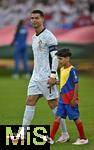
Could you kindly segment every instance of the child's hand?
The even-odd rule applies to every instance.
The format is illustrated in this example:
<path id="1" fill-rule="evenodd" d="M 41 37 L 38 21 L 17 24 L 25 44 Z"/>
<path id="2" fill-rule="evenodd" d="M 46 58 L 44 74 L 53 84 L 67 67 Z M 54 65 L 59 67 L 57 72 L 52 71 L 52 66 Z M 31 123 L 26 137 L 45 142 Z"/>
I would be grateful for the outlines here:
<path id="1" fill-rule="evenodd" d="M 75 99 L 73 98 L 71 102 L 71 106 L 74 106 L 74 108 L 77 104 Z"/>
<path id="2" fill-rule="evenodd" d="M 60 83 L 60 81 L 55 78 L 53 78 L 49 77 L 48 82 L 49 85 L 52 86 L 56 84 L 57 85 L 61 84 Z"/>
<path id="3" fill-rule="evenodd" d="M 58 80 L 56 80 L 56 85 L 59 85 L 60 83 L 60 81 Z"/>
<path id="4" fill-rule="evenodd" d="M 51 77 L 48 79 L 48 83 L 51 87 L 52 86 L 56 84 L 56 79 Z"/>

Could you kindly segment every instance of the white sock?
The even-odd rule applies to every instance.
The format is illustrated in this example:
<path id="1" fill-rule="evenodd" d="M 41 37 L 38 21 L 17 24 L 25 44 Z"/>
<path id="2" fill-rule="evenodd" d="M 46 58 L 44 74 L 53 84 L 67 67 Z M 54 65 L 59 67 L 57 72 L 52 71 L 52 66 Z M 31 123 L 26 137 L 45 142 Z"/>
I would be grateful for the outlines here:
<path id="1" fill-rule="evenodd" d="M 29 126 L 31 122 L 33 119 L 35 110 L 35 106 L 30 106 L 26 105 L 25 111 L 24 114 L 23 121 L 22 125 L 24 126 L 25 125 Z"/>
<path id="2" fill-rule="evenodd" d="M 60 126 L 63 132 L 63 133 L 68 134 L 67 128 L 66 125 L 65 119 L 61 118 Z"/>
<path id="3" fill-rule="evenodd" d="M 52 109 L 53 114 L 55 115 L 57 110 L 57 107 L 53 108 L 55 109 Z"/>
<path id="4" fill-rule="evenodd" d="M 63 132 L 64 133 L 68 134 L 67 128 L 66 125 L 65 119 L 61 118 L 60 125 L 61 128 Z M 56 108 L 52 109 L 53 114 L 55 115 L 57 110 L 57 107 L 54 107 Z"/>

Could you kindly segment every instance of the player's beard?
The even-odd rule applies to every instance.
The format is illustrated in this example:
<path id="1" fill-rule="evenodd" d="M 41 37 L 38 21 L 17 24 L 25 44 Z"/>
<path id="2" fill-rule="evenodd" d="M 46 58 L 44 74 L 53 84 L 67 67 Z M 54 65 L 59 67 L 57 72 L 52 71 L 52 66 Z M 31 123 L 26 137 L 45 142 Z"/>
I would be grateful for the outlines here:
<path id="1" fill-rule="evenodd" d="M 38 23 L 34 23 L 32 24 L 33 28 L 39 28 L 40 24 Z"/>
<path id="2" fill-rule="evenodd" d="M 34 29 L 35 27 L 35 29 L 38 28 L 38 25 L 34 24 L 32 25 Z"/>

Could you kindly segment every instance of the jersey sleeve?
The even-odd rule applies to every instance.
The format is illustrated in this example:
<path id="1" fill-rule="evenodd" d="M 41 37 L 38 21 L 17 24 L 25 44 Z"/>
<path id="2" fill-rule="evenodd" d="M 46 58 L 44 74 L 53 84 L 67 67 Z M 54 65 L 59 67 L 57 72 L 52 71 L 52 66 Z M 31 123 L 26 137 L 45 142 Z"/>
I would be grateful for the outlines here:
<path id="1" fill-rule="evenodd" d="M 46 38 L 48 47 L 55 46 L 58 44 L 56 37 L 50 32 L 48 33 Z"/>
<path id="2" fill-rule="evenodd" d="M 71 71 L 71 77 L 74 83 L 78 83 L 78 73 L 76 69 L 74 68 L 72 68 Z"/>
<path id="3" fill-rule="evenodd" d="M 58 45 L 56 37 L 50 32 L 49 31 L 47 35 L 49 36 L 46 37 L 47 41 L 48 48 L 50 56 L 51 56 L 51 61 L 52 59 L 51 63 L 52 61 L 51 66 L 51 72 L 56 72 L 57 70 L 58 64 L 58 60 L 56 55 L 54 54 L 56 53 L 58 48 L 57 47 L 57 43 Z"/>

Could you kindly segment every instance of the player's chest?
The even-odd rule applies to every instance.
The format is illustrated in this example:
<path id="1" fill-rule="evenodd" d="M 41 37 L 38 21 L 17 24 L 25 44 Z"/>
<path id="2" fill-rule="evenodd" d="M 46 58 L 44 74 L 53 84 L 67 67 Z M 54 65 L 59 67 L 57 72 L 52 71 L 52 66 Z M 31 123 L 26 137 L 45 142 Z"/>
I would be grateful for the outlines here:
<path id="1" fill-rule="evenodd" d="M 64 71 L 66 70 L 62 70 L 60 73 L 60 88 L 61 88 L 65 85 L 69 78 L 69 71 L 68 70 Z"/>
<path id="2" fill-rule="evenodd" d="M 32 45 L 33 51 L 37 51 L 44 52 L 45 51 L 46 53 L 47 47 L 47 43 L 45 39 L 46 38 L 37 37 L 32 40 Z"/>
<path id="3" fill-rule="evenodd" d="M 69 77 L 69 72 L 70 74 L 69 70 L 62 70 L 61 73 L 61 77 L 65 82 Z"/>

